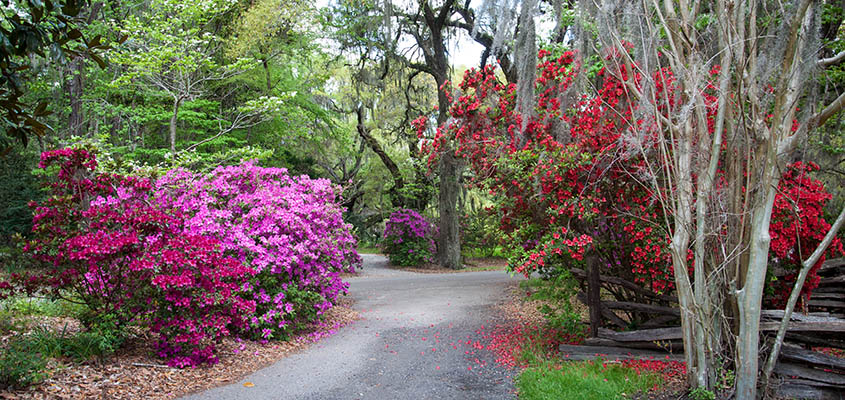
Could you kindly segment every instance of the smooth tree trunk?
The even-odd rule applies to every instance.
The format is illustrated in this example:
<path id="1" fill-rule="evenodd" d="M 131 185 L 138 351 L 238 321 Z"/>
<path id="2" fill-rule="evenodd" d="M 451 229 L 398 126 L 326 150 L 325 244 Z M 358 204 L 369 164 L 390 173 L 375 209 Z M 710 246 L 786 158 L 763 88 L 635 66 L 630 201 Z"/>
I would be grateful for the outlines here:
<path id="1" fill-rule="evenodd" d="M 176 150 L 176 138 L 177 128 L 178 114 L 182 101 L 182 97 L 174 99 L 173 109 L 169 124 L 169 133 L 170 147 L 171 153 L 175 154 Z"/>
<path id="2" fill-rule="evenodd" d="M 770 219 L 776 190 L 772 188 L 766 190 L 765 197 L 752 208 L 752 225 L 750 243 L 750 251 L 745 284 L 738 292 L 739 318 L 739 333 L 737 340 L 736 374 L 737 378 L 736 389 L 738 399 L 752 400 L 756 398 L 759 350 L 759 324 L 763 291 L 766 281 L 766 273 L 768 265 L 768 255 L 771 238 L 769 231 Z M 771 171 L 775 168 L 767 168 Z"/>

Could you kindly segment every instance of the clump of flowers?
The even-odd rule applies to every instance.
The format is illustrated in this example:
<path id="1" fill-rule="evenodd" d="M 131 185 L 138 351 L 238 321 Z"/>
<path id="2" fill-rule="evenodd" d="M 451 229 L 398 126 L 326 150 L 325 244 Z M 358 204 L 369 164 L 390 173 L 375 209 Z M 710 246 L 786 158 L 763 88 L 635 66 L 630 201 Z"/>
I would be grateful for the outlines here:
<path id="1" fill-rule="evenodd" d="M 213 238 L 185 233 L 181 216 L 172 214 L 150 203 L 151 184 L 148 180 L 96 172 L 96 158 L 85 150 L 63 149 L 42 154 L 41 168 L 58 171 L 47 185 L 53 194 L 43 204 L 34 204 L 33 239 L 24 250 L 44 263 L 42 270 L 14 277 L 28 292 L 41 291 L 56 297 L 67 297 L 83 301 L 96 316 L 111 320 L 119 326 L 135 323 L 147 326 L 158 336 L 157 349 L 170 365 L 181 367 L 216 361 L 214 343 L 229 332 L 228 327 L 244 325 L 243 316 L 252 314 L 255 303 L 239 296 L 240 287 L 255 273 L 237 259 L 223 255 L 219 241 Z"/>
<path id="2" fill-rule="evenodd" d="M 383 232 L 382 245 L 383 250 L 393 264 L 400 266 L 414 266 L 426 262 L 431 262 L 436 250 L 434 241 L 435 229 L 431 224 L 416 211 L 408 209 L 399 209 L 391 214 Z"/>
<path id="3" fill-rule="evenodd" d="M 342 220 L 342 209 L 336 202 L 340 189 L 324 179 L 311 179 L 306 176 L 292 177 L 282 168 L 262 168 L 250 162 L 238 166 L 219 167 L 205 176 L 181 169 L 171 171 L 156 183 L 156 197 L 159 204 L 185 216 L 185 231 L 194 235 L 210 236 L 219 240 L 226 253 L 253 267 L 257 274 L 241 287 L 256 304 L 256 311 L 243 328 L 243 333 L 256 338 L 286 337 L 293 325 L 312 321 L 333 305 L 338 296 L 346 292 L 348 285 L 341 280 L 340 273 L 353 271 L 361 261 L 355 250 L 356 242 L 351 233 L 351 227 Z"/>

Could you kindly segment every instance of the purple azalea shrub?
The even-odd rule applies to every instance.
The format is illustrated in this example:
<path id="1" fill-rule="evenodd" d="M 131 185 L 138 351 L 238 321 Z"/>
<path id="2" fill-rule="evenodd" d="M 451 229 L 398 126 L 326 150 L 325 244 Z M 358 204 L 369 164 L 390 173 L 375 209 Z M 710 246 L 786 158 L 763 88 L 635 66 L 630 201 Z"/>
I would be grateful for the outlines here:
<path id="1" fill-rule="evenodd" d="M 349 226 L 342 219 L 342 208 L 335 202 L 340 189 L 324 179 L 311 179 L 306 176 L 290 177 L 285 169 L 260 167 L 249 162 L 239 166 L 219 167 L 207 175 L 200 175 L 181 169 L 171 171 L 156 183 L 157 201 L 164 207 L 186 216 L 185 231 L 194 235 L 213 236 L 219 240 L 226 252 L 254 268 L 258 274 L 242 287 L 256 303 L 257 309 L 244 333 L 254 337 L 267 339 L 287 335 L 292 324 L 312 320 L 332 306 L 338 296 L 346 292 L 348 285 L 341 280 L 341 272 L 351 272 L 362 262 L 356 251 L 356 243 Z"/>
<path id="2" fill-rule="evenodd" d="M 381 247 L 392 263 L 401 266 L 411 266 L 418 265 L 423 262 L 432 262 L 436 249 L 434 241 L 436 230 L 427 220 L 414 210 L 406 209 L 399 209 L 391 214 L 386 224 L 383 234 Z"/>
<path id="3" fill-rule="evenodd" d="M 214 238 L 188 234 L 184 231 L 182 218 L 177 214 L 170 214 L 150 203 L 151 183 L 147 180 L 95 172 L 97 162 L 93 155 L 83 150 L 63 149 L 42 154 L 41 168 L 58 170 L 53 181 L 47 184 L 53 194 L 43 204 L 34 204 L 33 239 L 24 249 L 46 265 L 41 271 L 15 276 L 15 281 L 29 292 L 45 291 L 56 297 L 70 296 L 73 300 L 82 300 L 95 316 L 106 317 L 120 327 L 132 322 L 146 325 L 158 336 L 157 345 L 159 353 L 171 365 L 181 367 L 216 361 L 213 343 L 229 333 L 228 326 L 246 326 L 244 316 L 255 312 L 255 302 L 239 295 L 241 288 L 255 272 L 237 259 L 223 255 L 220 243 Z"/>

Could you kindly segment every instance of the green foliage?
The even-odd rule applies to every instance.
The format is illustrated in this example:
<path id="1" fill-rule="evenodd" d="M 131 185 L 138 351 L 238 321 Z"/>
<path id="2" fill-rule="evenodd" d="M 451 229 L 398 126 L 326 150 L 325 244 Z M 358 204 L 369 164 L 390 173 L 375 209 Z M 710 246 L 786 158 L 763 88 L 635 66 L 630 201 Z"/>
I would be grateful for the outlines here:
<path id="1" fill-rule="evenodd" d="M 560 365 L 549 361 L 523 370 L 517 378 L 516 382 L 519 398 L 524 400 L 539 399 L 614 399 L 633 398 L 638 393 L 646 391 L 660 383 L 659 375 L 644 372 L 638 373 L 632 369 L 616 365 L 607 365 L 600 362 L 570 362 Z"/>
<path id="2" fill-rule="evenodd" d="M 123 342 L 125 335 L 116 333 L 116 328 L 102 324 L 93 326 L 90 330 L 68 335 L 64 329 L 60 332 L 55 332 L 41 327 L 37 327 L 26 335 L 17 336 L 10 340 L 8 344 L 0 350 L 0 389 L 11 386 L 16 387 L 23 387 L 39 383 L 46 377 L 47 358 L 67 358 L 75 362 L 85 362 L 94 359 L 100 359 L 115 352 Z M 15 316 L 20 316 L 5 310 L 0 313 L 0 317 Z M 20 331 L 20 324 L 15 330 Z M 28 311 L 19 309 L 15 311 Z"/>
<path id="3" fill-rule="evenodd" d="M 584 337 L 586 333 L 585 327 L 581 322 L 581 317 L 575 310 L 571 301 L 577 292 L 578 288 L 577 282 L 567 270 L 559 269 L 556 273 L 547 278 L 539 278 L 521 281 L 520 288 L 532 291 L 530 298 L 534 300 L 542 300 L 542 305 L 537 308 L 544 316 L 549 326 L 573 337 Z"/>
<path id="4" fill-rule="evenodd" d="M 84 362 L 111 354 L 118 348 L 122 341 L 115 341 L 112 335 L 103 335 L 101 331 L 85 331 L 67 335 L 66 331 L 56 332 L 38 327 L 27 335 L 19 339 L 18 349 L 39 354 L 43 357 L 50 358 L 68 358 L 75 362 Z"/>
<path id="5" fill-rule="evenodd" d="M 39 383 L 47 377 L 47 373 L 45 371 L 47 364 L 46 358 L 39 353 L 31 351 L 26 342 L 20 339 L 15 339 L 10 341 L 6 347 L 0 349 L 0 389 L 11 387 L 24 387 Z"/>
<path id="6" fill-rule="evenodd" d="M 8 139 L 19 140 L 25 147 L 31 135 L 44 136 L 51 128 L 40 121 L 51 113 L 47 109 L 49 103 L 41 101 L 29 111 L 30 105 L 22 99 L 26 90 L 24 81 L 31 57 L 40 56 L 60 60 L 67 55 L 74 56 L 86 55 L 103 66 L 105 62 L 93 51 L 105 49 L 97 35 L 88 41 L 77 27 L 85 23 L 77 18 L 83 5 L 88 2 L 84 0 L 27 1 L 17 0 L 5 0 L 0 5 L 0 112 L 2 116 L 2 129 L 7 134 L 0 137 L 0 150 L 7 152 L 13 143 Z"/>
<path id="7" fill-rule="evenodd" d="M 713 392 L 701 387 L 697 387 L 692 390 L 689 394 L 690 399 L 695 400 L 715 400 L 717 396 Z"/>
<path id="8" fill-rule="evenodd" d="M 38 188 L 38 182 L 31 172 L 37 165 L 37 157 L 16 147 L 4 157 L 0 157 L 0 203 L 0 244 L 9 243 L 15 234 L 26 235 L 31 231 L 32 223 L 32 214 L 28 205 L 29 201 L 37 201 L 41 199 L 42 195 Z"/>
<path id="9" fill-rule="evenodd" d="M 468 256 L 477 257 L 487 257 L 502 256 L 504 252 L 505 237 L 499 229 L 498 215 L 489 210 L 478 207 L 473 207 L 460 221 L 461 230 L 462 250 L 466 252 Z"/>
<path id="10" fill-rule="evenodd" d="M 79 317 L 86 313 L 87 309 L 84 305 L 61 299 L 52 300 L 52 299 L 32 297 L 14 297 L 3 300 L 2 305 L 3 309 L 17 316 L 36 316 L 59 317 Z"/>

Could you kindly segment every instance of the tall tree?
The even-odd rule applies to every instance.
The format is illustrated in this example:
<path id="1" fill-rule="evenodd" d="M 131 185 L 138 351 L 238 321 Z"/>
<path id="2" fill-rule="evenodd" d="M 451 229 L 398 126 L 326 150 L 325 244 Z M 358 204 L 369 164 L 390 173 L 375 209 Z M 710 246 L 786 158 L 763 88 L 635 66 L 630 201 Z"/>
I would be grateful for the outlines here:
<path id="1" fill-rule="evenodd" d="M 241 58 L 229 63 L 221 63 L 218 55 L 222 46 L 221 38 L 214 30 L 214 22 L 233 7 L 235 1 L 221 0 L 192 3 L 170 0 L 154 0 L 147 11 L 138 16 L 132 15 L 122 22 L 122 31 L 130 38 L 114 57 L 116 62 L 127 67 L 128 71 L 118 77 L 115 84 L 149 84 L 164 93 L 171 99 L 171 113 L 168 126 L 170 152 L 176 153 L 177 125 L 180 110 L 185 101 L 199 99 L 209 91 L 211 84 L 222 81 L 244 72 L 252 66 L 253 60 Z M 220 117 L 222 123 L 216 137 L 252 124 L 257 114 L 251 111 L 237 113 L 229 118 Z"/>
<path id="2" fill-rule="evenodd" d="M 0 77 L 0 110 L 3 114 L 3 129 L 7 135 L 0 137 L 0 150 L 8 151 L 12 148 L 9 139 L 17 140 L 26 145 L 31 136 L 42 136 L 51 129 L 40 120 L 49 115 L 48 102 L 40 102 L 33 108 L 23 100 L 26 90 L 25 79 L 31 62 L 37 58 L 46 59 L 48 56 L 56 60 L 64 60 L 68 57 L 75 60 L 84 57 L 92 59 L 104 67 L 104 62 L 96 52 L 105 48 L 97 35 L 86 39 L 79 27 L 84 26 L 85 21 L 80 15 L 83 8 L 88 2 L 84 0 L 36 1 L 25 1 L 10 0 L 0 5 Z"/>
<path id="3" fill-rule="evenodd" d="M 760 314 L 771 238 L 769 233 L 776 190 L 785 164 L 805 135 L 839 112 L 845 104 L 845 93 L 834 96 L 836 100 L 817 108 L 814 76 L 818 67 L 828 67 L 828 61 L 818 61 L 818 42 L 822 1 L 798 0 L 786 3 L 763 1 L 734 2 L 725 0 L 664 2 L 650 1 L 625 2 L 608 0 L 597 5 L 587 0 L 580 5 L 596 24 L 596 32 L 604 50 L 620 56 L 607 68 L 625 83 L 625 89 L 634 100 L 629 110 L 638 119 L 654 123 L 631 126 L 627 139 L 634 143 L 657 139 L 660 160 L 645 179 L 656 193 L 664 193 L 669 232 L 676 287 L 681 307 L 682 327 L 690 384 L 712 390 L 724 353 L 734 348 L 737 399 L 757 398 Z M 725 190 L 715 190 L 717 170 L 725 170 Z M 712 126 L 708 126 L 708 113 L 714 113 Z"/>

